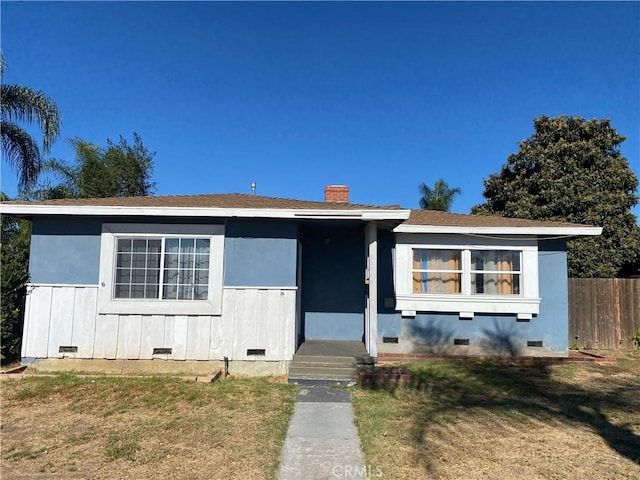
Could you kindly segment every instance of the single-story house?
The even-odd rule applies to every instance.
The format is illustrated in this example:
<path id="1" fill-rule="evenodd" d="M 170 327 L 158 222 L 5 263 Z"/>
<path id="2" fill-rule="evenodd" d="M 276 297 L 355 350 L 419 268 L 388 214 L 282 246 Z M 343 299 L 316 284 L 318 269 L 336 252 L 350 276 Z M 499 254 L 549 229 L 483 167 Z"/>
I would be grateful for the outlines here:
<path id="1" fill-rule="evenodd" d="M 236 366 L 256 366 L 257 371 L 285 374 L 296 350 L 308 339 L 361 341 L 372 358 L 401 353 L 561 356 L 568 355 L 568 326 L 566 240 L 571 237 L 601 234 L 600 227 L 378 206 L 350 204 L 348 186 L 326 186 L 324 203 L 244 194 L 227 194 L 3 202 L 0 212 L 32 220 L 30 271 L 21 358 L 25 364 L 40 359 L 96 359 L 221 361 L 226 358 Z"/>

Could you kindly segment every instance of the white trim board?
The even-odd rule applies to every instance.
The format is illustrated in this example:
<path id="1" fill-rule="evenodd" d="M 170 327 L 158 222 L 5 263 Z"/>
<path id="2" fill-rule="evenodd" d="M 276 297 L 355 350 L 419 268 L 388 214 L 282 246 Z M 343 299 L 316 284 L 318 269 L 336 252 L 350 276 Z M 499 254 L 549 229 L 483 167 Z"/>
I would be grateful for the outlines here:
<path id="1" fill-rule="evenodd" d="M 24 205 L 0 204 L 0 212 L 4 214 L 29 215 L 67 215 L 124 217 L 129 216 L 170 217 L 202 217 L 239 218 L 306 218 L 372 220 L 406 220 L 410 214 L 410 209 L 337 209 L 333 210 L 325 209 L 287 209 L 223 208 L 183 207 L 141 207 L 113 206 L 41 205 Z"/>
<path id="2" fill-rule="evenodd" d="M 549 235 L 553 236 L 557 235 L 562 236 L 596 236 L 602 234 L 602 227 L 580 226 L 555 227 L 545 226 L 511 227 L 461 226 L 448 226 L 418 225 L 402 224 L 394 228 L 394 232 L 399 233 L 445 234 L 507 235 Z"/>

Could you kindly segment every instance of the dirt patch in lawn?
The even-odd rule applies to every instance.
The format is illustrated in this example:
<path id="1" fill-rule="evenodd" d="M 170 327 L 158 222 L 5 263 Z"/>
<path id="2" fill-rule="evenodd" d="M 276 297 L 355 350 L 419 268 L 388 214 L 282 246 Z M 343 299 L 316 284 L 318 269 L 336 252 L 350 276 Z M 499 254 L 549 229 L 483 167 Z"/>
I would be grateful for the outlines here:
<path id="1" fill-rule="evenodd" d="M 443 361 L 407 365 L 415 376 L 411 386 L 379 389 L 356 389 L 352 396 L 366 465 L 374 472 L 381 472 L 381 478 L 486 479 L 556 479 L 579 478 L 640 479 L 640 357 L 618 355 L 618 363 L 613 365 L 575 364 L 524 366 L 471 361 L 454 363 Z"/>
<path id="2" fill-rule="evenodd" d="M 152 478 L 197 479 L 226 478 L 231 479 L 274 478 L 289 418 L 293 410 L 294 388 L 282 382 L 265 379 L 229 379 L 210 384 L 203 384 L 167 377 L 140 378 L 89 377 L 63 375 L 2 382 L 2 479 L 141 479 Z"/>

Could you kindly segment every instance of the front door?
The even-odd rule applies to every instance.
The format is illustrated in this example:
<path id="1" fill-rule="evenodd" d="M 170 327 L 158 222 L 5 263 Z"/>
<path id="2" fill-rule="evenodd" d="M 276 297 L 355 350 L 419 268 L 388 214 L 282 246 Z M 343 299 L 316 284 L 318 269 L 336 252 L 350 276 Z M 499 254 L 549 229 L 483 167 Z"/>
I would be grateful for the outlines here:
<path id="1" fill-rule="evenodd" d="M 337 225 L 330 223 L 324 223 L 304 226 L 301 233 L 302 245 L 302 322 L 305 339 L 344 340 L 363 341 L 364 331 L 365 297 L 365 254 L 363 250 L 364 234 L 364 225 L 358 224 Z"/>

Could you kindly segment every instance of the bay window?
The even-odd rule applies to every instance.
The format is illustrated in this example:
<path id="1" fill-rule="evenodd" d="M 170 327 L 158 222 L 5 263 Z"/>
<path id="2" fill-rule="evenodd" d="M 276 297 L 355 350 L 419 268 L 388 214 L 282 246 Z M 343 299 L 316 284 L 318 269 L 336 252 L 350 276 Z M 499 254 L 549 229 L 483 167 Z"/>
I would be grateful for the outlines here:
<path id="1" fill-rule="evenodd" d="M 537 241 L 533 239 L 507 239 L 503 242 L 498 239 L 472 239 L 460 236 L 397 234 L 395 270 L 396 306 L 406 316 L 411 316 L 418 312 L 458 312 L 462 318 L 479 313 L 516 314 L 520 318 L 528 318 L 539 311 L 538 282 L 538 258 Z"/>

